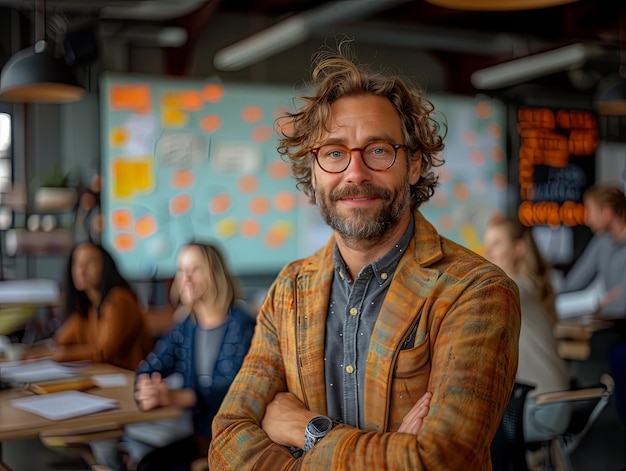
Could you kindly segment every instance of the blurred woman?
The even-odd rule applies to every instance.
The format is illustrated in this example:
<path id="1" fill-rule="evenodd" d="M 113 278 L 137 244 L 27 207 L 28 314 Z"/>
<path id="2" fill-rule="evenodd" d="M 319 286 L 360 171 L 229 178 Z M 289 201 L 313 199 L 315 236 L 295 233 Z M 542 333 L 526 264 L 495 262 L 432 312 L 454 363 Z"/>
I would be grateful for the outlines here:
<path id="1" fill-rule="evenodd" d="M 232 381 L 239 370 L 249 347 L 255 324 L 253 318 L 238 301 L 238 288 L 235 278 L 231 275 L 219 250 L 214 245 L 191 243 L 181 247 L 177 257 L 177 270 L 171 291 L 187 309 L 190 314 L 182 323 L 174 327 L 140 365 L 137 371 L 135 397 L 140 409 L 146 410 L 174 404 L 192 410 L 194 435 L 149 453 L 138 465 L 138 470 L 157 469 L 161 470 L 188 465 L 197 458 L 206 458 L 211 437 L 211 424 Z M 168 386 L 167 377 L 175 373 L 182 375 L 182 388 L 174 390 Z"/>
<path id="2" fill-rule="evenodd" d="M 40 349 L 34 356 L 51 355 L 52 359 L 63 362 L 68 361 L 88 360 L 100 363 L 107 363 L 127 369 L 135 370 L 140 362 L 153 347 L 153 340 L 143 311 L 132 288 L 120 273 L 111 255 L 102 246 L 87 242 L 76 244 L 71 251 L 67 266 L 65 289 L 66 289 L 66 310 L 68 316 L 54 336 L 53 341 L 45 344 L 45 351 Z"/>
<path id="3" fill-rule="evenodd" d="M 567 404 L 536 405 L 534 399 L 537 395 L 545 392 L 567 390 L 570 386 L 569 375 L 566 363 L 559 356 L 553 330 L 556 319 L 553 290 L 549 278 L 549 270 L 538 249 L 530 229 L 514 219 L 494 218 L 487 227 L 484 238 L 485 257 L 501 268 L 515 281 L 519 287 L 522 317 L 519 344 L 519 358 L 517 376 L 517 381 L 534 385 L 535 389 L 529 393 L 524 412 L 524 433 L 526 442 L 536 442 L 564 431 L 569 423 L 571 407 Z"/>

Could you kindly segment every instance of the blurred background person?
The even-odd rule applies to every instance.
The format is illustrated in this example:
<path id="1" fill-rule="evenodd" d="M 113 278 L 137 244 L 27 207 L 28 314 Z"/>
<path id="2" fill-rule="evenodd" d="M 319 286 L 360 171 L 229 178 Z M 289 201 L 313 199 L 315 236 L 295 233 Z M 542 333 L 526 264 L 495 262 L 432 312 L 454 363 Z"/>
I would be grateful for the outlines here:
<path id="1" fill-rule="evenodd" d="M 150 352 L 154 345 L 145 314 L 129 282 L 121 275 L 113 258 L 102 246 L 89 242 L 83 242 L 74 246 L 70 253 L 67 265 L 65 287 L 66 295 L 65 310 L 67 317 L 52 339 L 44 341 L 31 348 L 26 357 L 50 356 L 53 360 L 61 362 L 87 360 L 99 363 L 107 363 L 134 371 L 144 357 Z"/>
<path id="2" fill-rule="evenodd" d="M 595 332 L 591 340 L 591 349 L 597 358 L 601 358 L 603 369 L 606 361 L 615 382 L 614 400 L 618 417 L 622 425 L 626 427 L 626 235 L 626 197 L 624 192 L 619 186 L 609 183 L 593 185 L 583 194 L 583 200 L 586 211 L 586 225 L 590 228 L 594 235 L 582 254 L 564 278 L 563 291 L 582 290 L 598 282 L 601 295 L 598 308 L 593 314 L 598 317 L 611 319 L 611 327 Z M 622 448 L 626 452 L 626 443 Z"/>
<path id="3" fill-rule="evenodd" d="M 598 282 L 602 293 L 598 312 L 602 317 L 623 318 L 626 314 L 626 198 L 623 190 L 616 186 L 609 184 L 599 184 L 591 187 L 584 193 L 583 200 L 586 212 L 586 224 L 594 235 L 582 254 L 564 277 L 561 292 L 577 291 L 587 288 L 594 282 Z"/>
<path id="4" fill-rule="evenodd" d="M 519 355 L 517 381 L 536 386 L 528 395 L 524 410 L 524 434 L 526 443 L 537 442 L 563 432 L 568 426 L 571 412 L 569 404 L 537 405 L 534 399 L 537 395 L 546 392 L 567 390 L 571 387 L 567 364 L 559 356 L 553 330 L 556 319 L 553 290 L 549 278 L 549 269 L 542 257 L 533 238 L 531 229 L 522 225 L 518 220 L 498 217 L 492 220 L 487 227 L 484 238 L 484 250 L 486 258 L 501 268 L 517 283 L 520 292 L 521 310 L 521 326 L 519 344 Z"/>
<path id="5" fill-rule="evenodd" d="M 137 470 L 153 470 L 186 469 L 196 458 L 206 459 L 211 435 L 211 424 L 232 381 L 239 370 L 249 347 L 255 326 L 255 320 L 247 311 L 244 304 L 239 301 L 239 290 L 237 281 L 229 271 L 222 255 L 216 246 L 208 244 L 190 243 L 181 248 L 177 256 L 177 269 L 171 292 L 188 311 L 189 315 L 169 333 L 141 363 L 137 371 L 135 397 L 140 408 L 146 410 L 169 405 L 176 405 L 187 408 L 191 411 L 193 423 L 193 434 L 152 451 L 139 461 L 140 456 L 134 455 L 133 449 L 145 454 L 146 448 L 132 444 L 138 437 L 131 429 L 132 440 L 126 440 L 131 459 L 139 462 Z M 177 373 L 182 379 L 179 390 L 171 389 L 166 378 Z"/>

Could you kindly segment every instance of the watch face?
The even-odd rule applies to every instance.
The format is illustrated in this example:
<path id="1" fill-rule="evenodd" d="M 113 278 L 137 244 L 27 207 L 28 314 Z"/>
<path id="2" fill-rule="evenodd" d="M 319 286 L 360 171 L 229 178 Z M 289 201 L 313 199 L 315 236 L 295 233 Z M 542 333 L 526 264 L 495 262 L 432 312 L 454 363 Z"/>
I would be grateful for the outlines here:
<path id="1" fill-rule="evenodd" d="M 307 425 L 305 430 L 304 451 L 307 452 L 320 440 L 328 433 L 332 427 L 332 421 L 330 418 L 323 416 L 319 416 L 310 420 Z"/>
<path id="2" fill-rule="evenodd" d="M 325 436 L 332 427 L 332 422 L 330 418 L 324 416 L 320 416 L 311 420 L 307 425 L 307 429 L 312 435 L 321 437 Z"/>

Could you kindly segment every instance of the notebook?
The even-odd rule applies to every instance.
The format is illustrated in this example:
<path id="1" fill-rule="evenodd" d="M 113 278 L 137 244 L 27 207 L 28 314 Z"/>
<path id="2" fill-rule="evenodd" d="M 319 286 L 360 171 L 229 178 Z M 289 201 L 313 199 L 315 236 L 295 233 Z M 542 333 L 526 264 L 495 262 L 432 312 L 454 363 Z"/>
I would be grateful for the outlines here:
<path id="1" fill-rule="evenodd" d="M 20 398 L 11 401 L 12 406 L 41 416 L 51 420 L 62 420 L 70 418 L 118 408 L 118 401 L 78 391 L 65 391 L 49 394 Z"/>

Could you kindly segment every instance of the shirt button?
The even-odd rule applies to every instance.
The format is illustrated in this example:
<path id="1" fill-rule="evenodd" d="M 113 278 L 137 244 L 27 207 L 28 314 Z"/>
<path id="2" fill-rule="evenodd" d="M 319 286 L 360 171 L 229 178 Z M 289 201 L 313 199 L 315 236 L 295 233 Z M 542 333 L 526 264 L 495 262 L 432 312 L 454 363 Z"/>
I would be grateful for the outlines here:
<path id="1" fill-rule="evenodd" d="M 351 314 L 349 315 L 356 316 L 358 313 L 358 309 L 354 307 L 352 307 L 349 312 Z"/>
<path id="2" fill-rule="evenodd" d="M 388 274 L 386 273 L 382 273 L 380 276 L 382 280 L 386 280 L 388 278 Z"/>
<path id="3" fill-rule="evenodd" d="M 354 371 L 354 367 L 352 365 L 348 365 L 346 368 L 346 372 L 350 374 L 352 374 Z"/>

